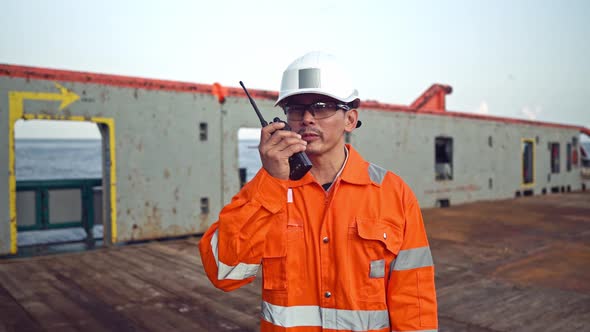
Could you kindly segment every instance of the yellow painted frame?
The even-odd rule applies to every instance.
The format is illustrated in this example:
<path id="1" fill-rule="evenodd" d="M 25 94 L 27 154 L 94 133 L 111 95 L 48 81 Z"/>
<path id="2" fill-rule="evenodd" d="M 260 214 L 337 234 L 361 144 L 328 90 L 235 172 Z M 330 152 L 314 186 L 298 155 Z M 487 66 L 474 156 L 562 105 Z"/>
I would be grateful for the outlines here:
<path id="1" fill-rule="evenodd" d="M 521 163 L 520 173 L 521 181 L 521 186 L 524 188 L 531 188 L 535 186 L 535 173 L 536 169 L 535 164 L 535 152 L 536 144 L 534 139 L 526 138 L 522 138 L 521 141 L 521 151 L 520 155 Z M 522 148 L 523 147 L 525 142 L 531 143 L 532 145 L 532 173 L 533 181 L 530 183 L 525 183 L 523 178 L 522 171 L 524 167 L 524 161 L 522 153 L 523 153 Z"/>
<path id="2" fill-rule="evenodd" d="M 10 254 L 17 254 L 17 230 L 16 197 L 15 156 L 14 127 L 16 122 L 20 119 L 31 120 L 35 119 L 42 120 L 88 121 L 100 124 L 107 125 L 109 134 L 110 181 L 109 185 L 110 193 L 111 239 L 112 243 L 116 243 L 117 239 L 117 213 L 116 166 L 115 123 L 113 118 L 95 117 L 86 118 L 82 116 L 50 115 L 42 114 L 24 114 L 24 99 L 37 100 L 45 100 L 62 101 L 59 109 L 60 111 L 71 103 L 80 98 L 73 93 L 68 91 L 60 85 L 56 83 L 55 85 L 61 90 L 62 94 L 33 92 L 9 91 L 9 121 L 8 125 L 9 159 L 9 163 L 8 167 L 9 173 L 9 208 L 10 230 Z"/>

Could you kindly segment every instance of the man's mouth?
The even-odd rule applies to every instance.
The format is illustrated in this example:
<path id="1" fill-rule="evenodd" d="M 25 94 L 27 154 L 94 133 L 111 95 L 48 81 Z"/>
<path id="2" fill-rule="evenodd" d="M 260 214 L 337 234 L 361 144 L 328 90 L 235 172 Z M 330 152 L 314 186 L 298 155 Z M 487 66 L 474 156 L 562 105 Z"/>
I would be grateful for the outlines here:
<path id="1" fill-rule="evenodd" d="M 304 132 L 300 132 L 300 134 L 303 140 L 308 141 L 312 141 L 320 138 L 320 134 L 313 131 L 302 131 Z"/>

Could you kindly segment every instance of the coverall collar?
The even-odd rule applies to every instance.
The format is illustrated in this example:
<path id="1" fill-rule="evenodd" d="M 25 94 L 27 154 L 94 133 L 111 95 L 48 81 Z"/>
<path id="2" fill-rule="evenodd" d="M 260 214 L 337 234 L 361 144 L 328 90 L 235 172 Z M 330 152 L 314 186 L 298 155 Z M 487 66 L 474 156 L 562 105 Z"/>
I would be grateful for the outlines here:
<path id="1" fill-rule="evenodd" d="M 347 148 L 349 152 L 348 161 L 340 177 L 344 181 L 353 184 L 364 185 L 371 184 L 372 182 L 369 175 L 368 169 L 369 163 L 365 161 L 362 157 L 350 144 L 346 144 L 346 148 Z"/>
<path id="2" fill-rule="evenodd" d="M 368 168 L 368 164 L 354 148 L 349 144 L 345 144 L 348 151 L 348 159 L 339 177 L 344 181 L 353 184 L 364 185 L 373 183 L 372 182 L 369 176 Z M 305 185 L 314 182 L 314 179 L 310 171 L 304 177 L 296 181 L 289 181 L 289 187 L 296 187 Z M 334 179 L 335 183 L 338 179 Z"/>

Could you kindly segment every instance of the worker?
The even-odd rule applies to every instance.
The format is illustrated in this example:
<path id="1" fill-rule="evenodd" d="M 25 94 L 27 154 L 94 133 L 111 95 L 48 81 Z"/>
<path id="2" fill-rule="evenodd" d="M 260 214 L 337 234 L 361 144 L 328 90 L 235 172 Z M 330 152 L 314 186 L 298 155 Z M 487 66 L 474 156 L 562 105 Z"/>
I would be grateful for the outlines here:
<path id="1" fill-rule="evenodd" d="M 364 160 L 352 146 L 345 143 L 345 136 L 360 126 L 358 110 L 360 100 L 347 75 L 332 56 L 321 52 L 311 52 L 295 60 L 283 73 L 281 87 L 276 104 L 284 110 L 291 131 L 281 130 L 285 124 L 273 122 L 262 129 L 259 147 L 262 168 L 221 211 L 218 221 L 209 228 L 199 243 L 201 257 L 208 277 L 215 286 L 225 291 L 231 291 L 252 282 L 261 268 L 262 280 L 261 331 L 437 331 L 437 309 L 432 258 L 418 202 L 408 185 L 394 173 Z M 299 180 L 289 180 L 289 156 L 304 151 L 314 166 Z"/>

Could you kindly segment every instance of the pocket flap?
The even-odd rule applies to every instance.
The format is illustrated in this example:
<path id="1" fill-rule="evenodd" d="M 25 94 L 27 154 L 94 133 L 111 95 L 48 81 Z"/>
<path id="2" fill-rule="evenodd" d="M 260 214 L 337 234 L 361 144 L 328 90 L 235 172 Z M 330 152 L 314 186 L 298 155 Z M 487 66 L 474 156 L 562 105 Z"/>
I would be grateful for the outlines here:
<path id="1" fill-rule="evenodd" d="M 265 241 L 265 247 L 263 253 L 263 258 L 283 257 L 287 255 L 286 249 L 286 245 L 287 233 L 288 225 L 286 220 L 281 220 L 274 224 L 269 231 L 266 236 L 267 239 L 273 239 Z"/>
<path id="2" fill-rule="evenodd" d="M 400 228 L 396 225 L 376 219 L 361 218 L 357 217 L 356 222 L 359 236 L 363 239 L 381 241 L 391 253 L 397 254 L 401 246 L 401 237 L 402 233 Z"/>

